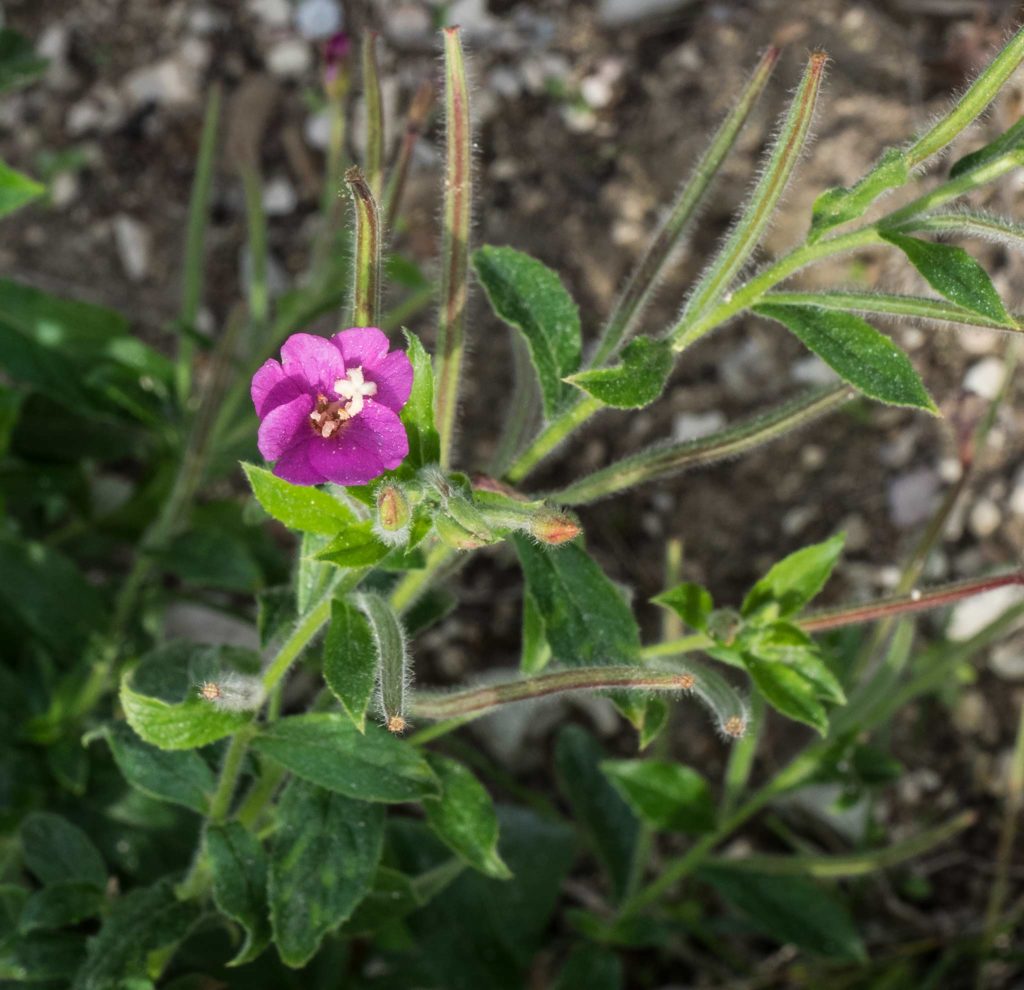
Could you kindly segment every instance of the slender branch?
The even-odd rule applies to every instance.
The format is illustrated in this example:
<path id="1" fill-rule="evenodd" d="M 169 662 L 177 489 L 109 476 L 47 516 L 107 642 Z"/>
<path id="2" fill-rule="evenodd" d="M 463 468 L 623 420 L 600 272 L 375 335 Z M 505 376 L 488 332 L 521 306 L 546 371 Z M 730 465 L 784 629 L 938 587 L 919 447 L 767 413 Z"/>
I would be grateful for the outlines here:
<path id="1" fill-rule="evenodd" d="M 364 34 L 362 41 L 362 77 L 366 114 L 366 136 L 365 171 L 367 182 L 375 200 L 379 200 L 382 194 L 384 143 L 382 98 L 377 57 L 377 32 L 369 31 Z"/>
<path id="2" fill-rule="evenodd" d="M 222 823 L 227 818 L 250 740 L 255 732 L 255 728 L 251 725 L 236 732 L 231 739 L 224 757 L 216 789 L 210 801 L 209 819 L 212 824 Z"/>
<path id="3" fill-rule="evenodd" d="M 352 318 L 352 325 L 358 327 L 375 327 L 379 318 L 381 291 L 381 238 L 380 219 L 376 200 L 370 187 L 359 168 L 353 165 L 346 173 L 345 178 L 352 195 L 356 214 Z"/>
<path id="4" fill-rule="evenodd" d="M 437 340 L 437 384 L 435 411 L 441 445 L 440 465 L 445 469 L 451 461 L 464 343 L 464 322 L 468 291 L 468 254 L 472 193 L 471 134 L 469 95 L 459 31 L 455 26 L 444 30 L 446 133 L 446 164 L 443 213 L 441 292 Z"/>

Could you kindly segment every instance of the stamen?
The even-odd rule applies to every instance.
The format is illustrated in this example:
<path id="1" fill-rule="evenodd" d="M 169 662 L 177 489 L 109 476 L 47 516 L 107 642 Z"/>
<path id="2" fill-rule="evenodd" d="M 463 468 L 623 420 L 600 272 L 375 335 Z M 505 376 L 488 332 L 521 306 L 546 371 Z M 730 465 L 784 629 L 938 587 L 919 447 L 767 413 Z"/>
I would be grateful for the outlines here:
<path id="1" fill-rule="evenodd" d="M 366 382 L 361 365 L 346 370 L 346 378 L 339 378 L 334 384 L 334 391 L 346 401 L 345 410 L 350 418 L 358 415 L 364 409 L 364 398 L 376 395 L 377 391 L 377 386 L 375 382 Z"/>

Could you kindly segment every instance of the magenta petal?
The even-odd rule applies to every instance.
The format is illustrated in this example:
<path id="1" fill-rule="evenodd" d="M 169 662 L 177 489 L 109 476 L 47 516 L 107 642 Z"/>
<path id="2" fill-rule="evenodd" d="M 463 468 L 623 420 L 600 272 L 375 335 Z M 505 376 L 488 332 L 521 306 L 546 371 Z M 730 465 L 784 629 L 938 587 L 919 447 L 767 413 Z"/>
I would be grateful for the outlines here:
<path id="1" fill-rule="evenodd" d="M 307 394 L 300 394 L 295 398 L 272 409 L 263 419 L 260 425 L 258 435 L 258 449 L 266 460 L 274 461 L 297 443 L 313 436 L 309 421 L 309 415 L 315 407 L 315 399 Z"/>
<path id="2" fill-rule="evenodd" d="M 345 365 L 340 351 L 333 343 L 325 338 L 305 333 L 298 333 L 290 336 L 281 347 L 283 370 L 289 377 L 308 384 L 313 389 L 325 394 L 332 394 L 334 382 L 345 376 Z"/>
<path id="3" fill-rule="evenodd" d="M 366 380 L 374 382 L 378 390 L 373 397 L 376 402 L 390 408 L 394 412 L 398 413 L 408 400 L 413 382 L 413 369 L 411 363 L 403 351 L 393 351 L 364 374 Z"/>
<path id="4" fill-rule="evenodd" d="M 322 483 L 327 480 L 323 475 L 312 466 L 309 460 L 309 451 L 318 442 L 314 434 L 307 439 L 301 440 L 294 446 L 282 454 L 273 467 L 273 474 L 293 484 L 300 485 L 314 485 Z"/>
<path id="5" fill-rule="evenodd" d="M 263 417 L 272 409 L 295 398 L 303 391 L 295 381 L 287 376 L 279 362 L 270 358 L 254 374 L 251 384 L 251 397 L 258 416 Z"/>
<path id="6" fill-rule="evenodd" d="M 365 484 L 377 477 L 385 470 L 397 467 L 408 454 L 408 442 L 404 427 L 396 414 L 385 406 L 369 399 L 361 413 L 347 424 L 339 437 L 311 445 L 309 459 L 313 466 L 329 480 L 342 485 Z"/>
<path id="7" fill-rule="evenodd" d="M 366 374 L 387 355 L 389 344 L 387 336 L 376 327 L 346 329 L 331 338 L 333 344 L 337 346 L 343 356 L 346 368 L 361 366 Z"/>

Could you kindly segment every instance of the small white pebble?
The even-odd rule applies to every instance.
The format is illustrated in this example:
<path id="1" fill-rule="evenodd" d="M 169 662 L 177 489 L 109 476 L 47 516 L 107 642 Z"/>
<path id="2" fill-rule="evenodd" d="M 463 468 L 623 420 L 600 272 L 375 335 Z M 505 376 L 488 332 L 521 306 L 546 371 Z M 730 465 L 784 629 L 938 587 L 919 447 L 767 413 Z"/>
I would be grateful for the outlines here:
<path id="1" fill-rule="evenodd" d="M 991 499 L 981 498 L 975 503 L 970 512 L 968 523 L 973 534 L 977 537 L 983 539 L 995 533 L 998 529 L 1002 520 L 999 508 Z"/>
<path id="2" fill-rule="evenodd" d="M 1003 361 L 996 357 L 988 357 L 972 365 L 968 370 L 964 378 L 963 387 L 967 390 L 987 399 L 992 400 L 997 396 L 1002 385 L 1005 375 L 1005 369 Z"/>

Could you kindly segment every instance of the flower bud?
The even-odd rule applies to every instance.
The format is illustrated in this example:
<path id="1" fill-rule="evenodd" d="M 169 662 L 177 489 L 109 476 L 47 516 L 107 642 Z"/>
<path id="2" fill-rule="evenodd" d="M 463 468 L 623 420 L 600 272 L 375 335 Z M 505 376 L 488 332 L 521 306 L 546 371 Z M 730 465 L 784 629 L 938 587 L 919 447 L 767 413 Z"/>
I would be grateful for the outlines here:
<path id="1" fill-rule="evenodd" d="M 345 96 L 348 88 L 350 72 L 348 58 L 351 47 L 350 38 L 344 31 L 340 31 L 330 37 L 324 46 L 323 57 L 323 83 L 325 92 L 330 99 L 339 100 Z"/>
<path id="2" fill-rule="evenodd" d="M 438 513 L 434 519 L 434 530 L 439 539 L 446 545 L 454 549 L 463 551 L 477 549 L 486 545 L 489 541 L 481 538 L 448 516 Z"/>
<path id="3" fill-rule="evenodd" d="M 535 538 L 546 544 L 555 546 L 563 544 L 576 538 L 581 533 L 581 527 L 575 517 L 564 510 L 545 508 L 530 517 L 529 531 Z"/>
<path id="4" fill-rule="evenodd" d="M 377 513 L 377 521 L 380 529 L 389 532 L 395 532 L 403 530 L 409 526 L 412 514 L 409 500 L 401 487 L 393 481 L 386 481 L 378 488 L 376 497 Z"/>

